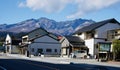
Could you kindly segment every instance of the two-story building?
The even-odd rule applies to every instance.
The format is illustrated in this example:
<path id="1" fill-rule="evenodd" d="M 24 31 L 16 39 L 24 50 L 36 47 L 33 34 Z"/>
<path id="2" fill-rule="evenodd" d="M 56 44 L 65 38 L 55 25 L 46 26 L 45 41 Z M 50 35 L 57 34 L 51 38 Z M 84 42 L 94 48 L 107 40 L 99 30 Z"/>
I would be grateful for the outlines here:
<path id="1" fill-rule="evenodd" d="M 26 35 L 22 37 L 22 43 L 24 47 L 22 48 L 26 47 L 25 51 L 27 52 L 27 55 L 33 55 L 44 54 L 45 56 L 52 55 L 60 55 L 60 53 L 61 45 L 59 41 L 58 36 L 55 35 L 46 31 L 46 30 L 42 28 L 37 28 L 39 29 L 36 29 L 30 32 Z"/>
<path id="2" fill-rule="evenodd" d="M 80 37 L 76 36 L 66 36 L 64 37 L 60 40 L 61 44 L 61 56 L 64 57 L 69 57 L 70 56 L 72 52 L 79 50 L 84 50 L 88 51 L 88 49 L 85 45 L 84 39 L 83 41 Z"/>
<path id="3" fill-rule="evenodd" d="M 113 18 L 114 19 L 110 19 L 98 22 L 92 24 L 82 28 L 77 31 L 76 31 L 74 35 L 78 36 L 84 40 L 85 41 L 85 45 L 89 48 L 89 55 L 90 53 L 92 57 L 93 56 L 97 55 L 97 54 L 102 52 L 103 53 L 108 53 L 106 52 L 111 50 L 111 40 L 109 40 L 108 33 L 108 31 L 118 29 L 120 28 L 120 24 L 117 20 Z"/>
<path id="4" fill-rule="evenodd" d="M 5 52 L 8 53 L 19 53 L 20 52 L 19 47 L 19 43 L 22 41 L 19 39 L 12 39 L 10 35 L 8 33 L 5 40 L 5 45 L 4 43 L 5 47 Z"/>

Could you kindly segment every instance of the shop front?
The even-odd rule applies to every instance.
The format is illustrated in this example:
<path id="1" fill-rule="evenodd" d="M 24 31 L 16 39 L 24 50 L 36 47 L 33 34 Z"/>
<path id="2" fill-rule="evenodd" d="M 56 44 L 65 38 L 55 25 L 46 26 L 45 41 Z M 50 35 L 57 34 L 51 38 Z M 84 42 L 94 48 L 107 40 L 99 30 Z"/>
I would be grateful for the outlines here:
<path id="1" fill-rule="evenodd" d="M 111 47 L 111 42 L 99 42 L 98 45 L 98 60 L 101 59 L 109 60 L 111 56 L 111 51 L 110 53 Z"/>

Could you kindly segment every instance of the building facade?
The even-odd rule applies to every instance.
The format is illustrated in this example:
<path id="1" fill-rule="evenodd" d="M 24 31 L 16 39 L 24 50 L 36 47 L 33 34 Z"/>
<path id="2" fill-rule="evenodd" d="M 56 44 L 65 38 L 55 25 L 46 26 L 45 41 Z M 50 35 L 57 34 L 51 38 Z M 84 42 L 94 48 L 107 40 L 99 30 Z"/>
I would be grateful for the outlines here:
<path id="1" fill-rule="evenodd" d="M 20 53 L 19 47 L 19 43 L 22 41 L 17 39 L 12 39 L 8 33 L 5 40 L 5 52 L 8 53 Z"/>
<path id="2" fill-rule="evenodd" d="M 35 55 L 43 54 L 43 55 L 47 56 L 54 55 L 52 56 L 56 55 L 60 55 L 61 46 L 60 42 L 56 39 L 51 37 L 52 36 L 46 35 L 45 36 L 39 37 L 33 40 L 32 40 L 31 44 L 28 45 L 29 48 L 28 49 L 30 52 L 30 54 Z"/>
<path id="3" fill-rule="evenodd" d="M 45 30 L 41 28 L 37 28 L 39 29 L 36 29 L 30 32 L 26 35 L 22 37 L 22 44 L 24 47 L 22 48 L 26 48 L 24 50 L 26 51 L 24 51 L 27 56 L 30 55 L 35 55 L 42 54 L 47 56 L 48 55 L 60 55 L 60 53 L 61 45 L 59 41 L 58 36 L 54 35 L 55 34 L 50 33 Z"/>
<path id="4" fill-rule="evenodd" d="M 78 31 L 75 32 L 75 35 L 80 37 L 81 38 L 85 41 L 85 45 L 89 48 L 89 54 L 92 56 L 94 56 L 98 54 L 99 52 L 100 46 L 99 48 L 98 44 L 101 45 L 99 44 L 105 45 L 101 47 L 105 48 L 107 45 L 107 48 L 111 48 L 111 46 L 109 42 L 111 42 L 111 40 L 109 40 L 108 35 L 108 31 L 118 29 L 120 28 L 120 24 L 117 20 L 113 19 L 109 19 L 107 20 L 106 20 L 92 24 L 88 26 L 84 27 L 83 28 L 78 30 Z"/>
<path id="5" fill-rule="evenodd" d="M 66 36 L 62 38 L 61 41 L 61 56 L 64 57 L 69 57 L 71 54 L 72 53 L 75 51 L 81 50 L 85 50 L 88 51 L 88 49 L 85 45 L 84 39 L 83 41 L 80 37 L 76 36 Z"/>
<path id="6" fill-rule="evenodd" d="M 9 34 L 7 34 L 5 41 L 5 52 L 7 53 L 11 53 L 11 46 L 12 40 Z"/>

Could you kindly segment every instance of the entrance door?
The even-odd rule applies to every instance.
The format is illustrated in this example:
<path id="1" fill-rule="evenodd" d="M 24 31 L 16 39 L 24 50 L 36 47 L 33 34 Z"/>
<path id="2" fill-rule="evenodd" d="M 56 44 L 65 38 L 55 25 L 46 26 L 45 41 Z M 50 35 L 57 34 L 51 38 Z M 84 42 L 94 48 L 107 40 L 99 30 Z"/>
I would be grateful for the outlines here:
<path id="1" fill-rule="evenodd" d="M 40 49 L 40 47 L 37 51 L 38 53 L 43 54 L 43 49 Z"/>
<path id="2" fill-rule="evenodd" d="M 99 58 L 105 59 L 107 55 L 107 53 L 99 53 Z"/>
<path id="3" fill-rule="evenodd" d="M 69 48 L 67 48 L 66 51 L 67 55 L 69 55 Z"/>
<path id="4" fill-rule="evenodd" d="M 29 51 L 27 50 L 26 49 L 25 54 L 28 58 L 30 55 Z"/>

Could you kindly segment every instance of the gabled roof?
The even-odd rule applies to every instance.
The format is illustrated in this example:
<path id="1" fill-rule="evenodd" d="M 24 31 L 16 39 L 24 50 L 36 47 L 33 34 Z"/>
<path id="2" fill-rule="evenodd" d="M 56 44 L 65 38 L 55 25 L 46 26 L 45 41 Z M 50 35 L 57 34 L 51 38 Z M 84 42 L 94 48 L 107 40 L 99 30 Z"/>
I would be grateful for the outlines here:
<path id="1" fill-rule="evenodd" d="M 59 41 L 62 37 L 62 36 L 56 34 L 50 33 L 47 35 L 54 39 Z M 60 37 L 61 37 L 61 38 L 60 39 Z"/>
<path id="2" fill-rule="evenodd" d="M 65 36 L 70 43 L 71 46 L 74 47 L 87 47 L 83 44 L 86 44 L 83 42 L 85 41 L 80 38 L 81 37 L 73 36 Z"/>
<path id="3" fill-rule="evenodd" d="M 48 33 L 47 30 L 46 30 L 43 28 L 37 28 L 31 31 L 26 34 L 27 35 L 35 31 L 40 30 L 45 32 Z"/>
<path id="4" fill-rule="evenodd" d="M 36 39 L 44 36 L 48 36 L 58 41 L 59 41 L 59 38 L 57 37 L 60 37 L 52 33 L 48 33 L 48 34 L 43 35 L 39 35 L 36 37 L 29 40 L 35 40 Z"/>
<path id="5" fill-rule="evenodd" d="M 42 28 L 38 28 L 36 29 L 35 29 L 29 32 L 25 35 L 22 37 L 28 36 L 29 39 L 32 39 L 37 37 L 38 36 L 42 36 L 48 34 L 47 30 L 46 30 Z"/>
<path id="6" fill-rule="evenodd" d="M 19 45 L 19 43 L 23 42 L 21 41 L 23 40 L 12 40 L 12 45 Z"/>
<path id="7" fill-rule="evenodd" d="M 80 29 L 73 34 L 76 34 L 84 32 L 91 31 L 96 29 L 108 23 L 118 23 L 120 26 L 120 24 L 116 19 L 112 18 L 113 19 L 109 19 L 102 21 L 94 23 L 88 26 L 86 26 Z"/>
<path id="8" fill-rule="evenodd" d="M 74 43 L 80 43 L 85 41 L 80 38 L 81 37 L 73 36 L 65 36 L 68 40 L 69 42 Z"/>

